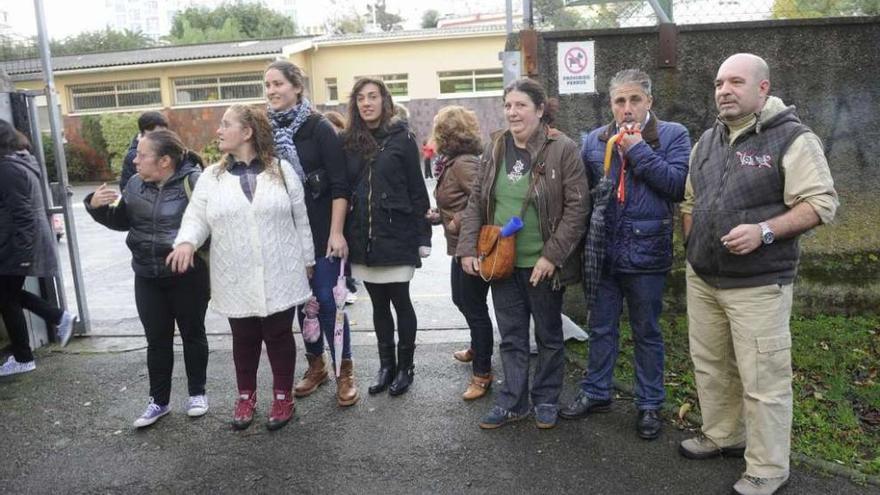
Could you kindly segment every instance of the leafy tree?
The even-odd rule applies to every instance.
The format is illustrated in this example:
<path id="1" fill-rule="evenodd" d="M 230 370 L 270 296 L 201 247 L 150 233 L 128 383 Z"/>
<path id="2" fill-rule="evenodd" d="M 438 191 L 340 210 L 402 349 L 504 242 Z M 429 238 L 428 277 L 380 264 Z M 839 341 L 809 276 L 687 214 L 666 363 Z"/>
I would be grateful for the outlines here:
<path id="1" fill-rule="evenodd" d="M 328 21 L 325 25 L 329 33 L 339 35 L 362 33 L 365 31 L 365 19 L 357 15 L 346 15 Z"/>
<path id="2" fill-rule="evenodd" d="M 439 13 L 435 10 L 431 9 L 424 12 L 422 16 L 421 27 L 425 29 L 436 28 L 439 20 Z"/>
<path id="3" fill-rule="evenodd" d="M 584 15 L 581 10 L 565 7 L 563 0 L 535 0 L 533 5 L 536 23 L 537 25 L 558 30 L 568 30 L 607 27 L 619 27 L 621 20 L 638 14 L 645 7 L 643 2 L 618 2 L 593 5 L 588 11 L 589 15 Z"/>
<path id="4" fill-rule="evenodd" d="M 53 56 L 71 55 L 145 48 L 155 46 L 155 41 L 141 31 L 122 30 L 118 31 L 108 27 L 103 30 L 85 32 L 59 40 L 50 40 L 50 50 Z M 34 46 L 36 46 L 36 38 L 34 38 Z M 37 53 L 35 48 L 33 53 Z"/>
<path id="5" fill-rule="evenodd" d="M 374 18 L 377 25 L 384 31 L 389 31 L 401 28 L 401 23 L 403 22 L 403 18 L 396 14 L 387 12 L 387 9 L 385 0 L 376 0 L 376 4 L 368 5 L 367 8 L 368 12 L 367 17 L 371 23 Z"/>
<path id="6" fill-rule="evenodd" d="M 589 27 L 589 23 L 576 11 L 565 8 L 563 0 L 535 0 L 533 4 L 534 16 L 537 24 L 542 24 L 551 26 L 555 29 L 560 30 L 581 29 Z"/>
<path id="7" fill-rule="evenodd" d="M 296 35 L 296 29 L 291 19 L 260 4 L 242 3 L 224 4 L 214 9 L 191 7 L 177 13 L 172 22 L 172 28 L 166 39 L 175 44 L 184 44 L 217 41 L 232 41 L 246 39 L 261 39 Z"/>
<path id="8" fill-rule="evenodd" d="M 876 0 L 775 0 L 772 8 L 773 18 L 810 18 L 852 16 L 860 15 L 867 16 L 873 16 L 880 15 L 880 1 Z"/>

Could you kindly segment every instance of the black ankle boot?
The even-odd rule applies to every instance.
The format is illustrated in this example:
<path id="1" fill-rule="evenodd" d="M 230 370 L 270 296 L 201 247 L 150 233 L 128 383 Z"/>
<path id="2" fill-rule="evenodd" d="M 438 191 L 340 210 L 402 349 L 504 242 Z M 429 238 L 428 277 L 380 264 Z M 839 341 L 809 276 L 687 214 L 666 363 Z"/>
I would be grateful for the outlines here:
<path id="1" fill-rule="evenodd" d="M 371 395 L 380 393 L 386 390 L 392 384 L 396 371 L 395 346 L 393 343 L 389 344 L 379 343 L 378 347 L 380 362 L 380 368 L 376 377 L 376 383 L 369 387 L 368 391 Z"/>
<path id="2" fill-rule="evenodd" d="M 415 345 L 398 344 L 398 371 L 389 389 L 389 394 L 393 396 L 401 395 L 407 392 L 414 379 L 414 368 L 413 361 Z"/>

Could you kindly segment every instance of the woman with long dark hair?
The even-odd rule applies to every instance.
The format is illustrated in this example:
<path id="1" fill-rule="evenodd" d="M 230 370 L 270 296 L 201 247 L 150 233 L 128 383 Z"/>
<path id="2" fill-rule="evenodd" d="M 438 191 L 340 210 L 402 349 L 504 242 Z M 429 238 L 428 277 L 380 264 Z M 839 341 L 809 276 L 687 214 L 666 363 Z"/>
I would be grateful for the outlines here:
<path id="1" fill-rule="evenodd" d="M 40 297 L 22 289 L 27 276 L 50 277 L 57 273 L 58 266 L 55 241 L 44 206 L 39 165 L 36 160 L 29 152 L 30 145 L 27 138 L 6 121 L 0 119 L 0 311 L 11 342 L 12 355 L 0 367 L 0 377 L 33 371 L 36 365 L 30 342 L 23 308 L 40 316 L 49 324 L 57 324 L 57 337 L 61 345 L 66 345 L 70 338 L 75 318 L 73 314 L 54 307 Z"/>
<path id="2" fill-rule="evenodd" d="M 135 427 L 149 426 L 168 413 L 174 360 L 173 339 L 176 323 L 182 339 L 189 393 L 186 413 L 191 417 L 203 416 L 209 408 L 205 388 L 209 352 L 204 321 L 209 297 L 209 283 L 208 266 L 202 258 L 195 257 L 192 268 L 183 273 L 174 273 L 164 262 L 170 252 L 191 194 L 201 175 L 202 159 L 186 149 L 178 136 L 170 130 L 158 130 L 143 136 L 138 143 L 134 163 L 137 173 L 129 179 L 120 197 L 116 191 L 104 184 L 85 198 L 86 211 L 99 223 L 117 231 L 128 231 L 126 242 L 132 253 L 132 267 L 135 273 L 135 301 L 147 341 L 147 363 L 150 385 L 150 402 L 142 416 L 133 423 Z"/>
<path id="3" fill-rule="evenodd" d="M 266 348 L 273 375 L 273 398 L 266 427 L 271 430 L 285 426 L 294 414 L 293 382 L 296 350 L 292 330 L 296 306 L 305 303 L 311 296 L 308 280 L 314 265 L 314 247 L 303 195 L 303 185 L 288 161 L 276 159 L 271 126 L 263 110 L 241 105 L 233 105 L 225 112 L 218 129 L 219 147 L 225 154 L 220 162 L 207 168 L 194 191 L 175 242 L 175 249 L 166 259 L 175 272 L 185 272 L 193 263 L 195 250 L 211 237 L 211 308 L 229 319 L 233 340 L 233 351 L 238 393 L 232 424 L 235 429 L 245 429 L 252 423 L 256 405 L 257 372 L 263 344 Z"/>
<path id="4" fill-rule="evenodd" d="M 296 398 L 310 395 L 329 378 L 327 363 L 325 359 L 325 340 L 329 343 L 331 358 L 334 364 L 341 358 L 341 371 L 337 381 L 337 405 L 344 407 L 354 405 L 360 399 L 354 380 L 350 330 L 347 316 L 344 321 L 342 355 L 337 357 L 333 346 L 336 306 L 332 290 L 340 272 L 340 265 L 348 256 L 348 247 L 343 232 L 350 193 L 341 141 L 331 123 L 313 108 L 309 100 L 304 94 L 304 75 L 300 68 L 288 61 L 276 61 L 269 66 L 264 75 L 269 116 L 273 132 L 276 153 L 291 164 L 305 190 L 305 199 L 316 257 L 314 271 L 309 284 L 319 306 L 318 317 L 322 337 L 315 342 L 305 342 L 308 367 L 302 380 L 296 384 L 294 391 Z M 300 311 L 300 324 L 304 317 Z"/>
<path id="5" fill-rule="evenodd" d="M 493 381 L 491 361 L 493 350 L 493 327 L 486 302 L 490 285 L 479 277 L 464 273 L 459 259 L 455 256 L 462 216 L 467 205 L 474 179 L 479 174 L 481 146 L 479 123 L 475 112 L 460 106 L 449 106 L 441 109 L 434 118 L 433 138 L 438 156 L 436 160 L 434 172 L 438 180 L 434 192 L 447 243 L 447 253 L 453 257 L 450 270 L 452 300 L 467 321 L 471 336 L 470 348 L 453 353 L 458 361 L 472 363 L 473 375 L 462 397 L 466 400 L 473 400 L 485 396 Z"/>
<path id="6" fill-rule="evenodd" d="M 375 384 L 368 389 L 372 395 L 388 389 L 392 396 L 407 392 L 414 378 L 414 357 L 417 322 L 409 291 L 409 283 L 416 267 L 421 267 L 421 258 L 430 255 L 430 226 L 425 216 L 429 208 L 429 200 L 421 172 L 418 146 L 406 123 L 395 117 L 393 100 L 385 84 L 379 79 L 365 78 L 357 80 L 351 92 L 348 107 L 348 127 L 343 136 L 349 179 L 353 192 L 346 227 L 353 277 L 363 281 L 372 302 L 373 318 L 381 364 Z M 392 304 L 396 312 L 398 341 L 395 347 L 395 321 L 391 313 Z"/>
<path id="7" fill-rule="evenodd" d="M 558 402 L 564 374 L 564 347 L 561 315 L 564 287 L 580 279 L 580 259 L 577 249 L 586 229 L 589 207 L 589 188 L 577 144 L 560 132 L 550 127 L 557 107 L 555 100 L 548 99 L 544 88 L 534 80 L 524 78 L 513 82 L 504 89 L 504 110 L 508 125 L 507 129 L 494 133 L 483 154 L 483 168 L 473 186 L 469 203 L 462 219 L 456 254 L 461 257 L 462 268 L 468 275 L 479 276 L 481 269 L 477 251 L 478 239 L 482 225 L 505 225 L 514 215 L 521 218 L 523 226 L 516 235 L 512 276 L 490 282 L 496 317 L 501 338 L 500 351 L 504 373 L 504 381 L 493 407 L 480 422 L 480 428 L 491 429 L 525 418 L 533 409 L 537 428 L 552 428 L 557 424 Z M 530 318 L 534 318 L 538 355 L 532 386 L 529 388 L 529 330 Z"/>

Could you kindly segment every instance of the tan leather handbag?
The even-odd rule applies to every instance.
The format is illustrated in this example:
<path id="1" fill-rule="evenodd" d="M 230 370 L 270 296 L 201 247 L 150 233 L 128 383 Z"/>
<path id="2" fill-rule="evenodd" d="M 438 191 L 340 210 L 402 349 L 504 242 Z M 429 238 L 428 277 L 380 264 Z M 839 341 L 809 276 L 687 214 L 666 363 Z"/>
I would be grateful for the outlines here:
<path id="1" fill-rule="evenodd" d="M 495 225 L 485 225 L 481 227 L 478 243 L 478 254 L 480 261 L 480 276 L 487 282 L 506 278 L 512 274 L 516 255 L 516 236 L 501 237 L 501 226 Z"/>

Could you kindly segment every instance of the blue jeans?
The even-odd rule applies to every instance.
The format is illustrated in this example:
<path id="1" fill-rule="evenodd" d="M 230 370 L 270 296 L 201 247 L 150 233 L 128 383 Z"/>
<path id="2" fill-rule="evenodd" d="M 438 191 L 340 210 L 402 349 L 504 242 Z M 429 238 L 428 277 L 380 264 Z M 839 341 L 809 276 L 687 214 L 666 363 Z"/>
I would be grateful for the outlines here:
<path id="1" fill-rule="evenodd" d="M 317 299 L 320 308 L 318 316 L 321 332 L 326 340 L 334 363 L 336 358 L 333 343 L 336 310 L 336 306 L 332 290 L 336 284 L 339 273 L 340 258 L 331 258 L 321 257 L 316 259 L 313 276 L 309 283 L 313 293 Z M 351 337 L 347 313 L 344 322 L 342 359 L 351 359 Z M 313 343 L 305 343 L 306 352 L 313 355 L 319 355 L 323 353 L 325 344 L 322 338 Z M 298 307 L 298 318 L 301 327 L 304 317 L 302 307 Z"/>
<path id="2" fill-rule="evenodd" d="M 493 326 L 488 311 L 488 307 L 486 302 L 489 289 L 489 283 L 484 281 L 481 277 L 469 275 L 463 271 L 459 258 L 453 256 L 450 269 L 451 279 L 451 290 L 453 302 L 465 318 L 469 326 L 471 339 L 470 346 L 475 355 L 472 364 L 473 374 L 486 374 L 491 372 L 491 361 L 494 344 Z"/>
<path id="3" fill-rule="evenodd" d="M 662 310 L 662 297 L 667 274 L 644 274 L 608 273 L 603 271 L 598 288 L 596 302 L 590 316 L 589 328 L 590 342 L 586 375 L 580 386 L 589 398 L 599 400 L 611 400 L 613 371 L 619 352 L 619 320 L 622 313 L 623 299 L 627 301 L 630 323 L 635 344 L 635 387 L 636 405 L 639 410 L 660 409 L 665 398 L 664 379 L 664 343 L 658 320 Z"/>
<path id="4" fill-rule="evenodd" d="M 529 411 L 529 359 L 530 355 L 529 334 L 531 317 L 535 319 L 535 334 L 538 347 L 538 357 L 531 390 L 531 404 L 557 404 L 563 382 L 564 370 L 564 345 L 561 314 L 564 289 L 552 290 L 550 281 L 543 281 L 535 288 L 528 282 L 533 268 L 516 268 L 510 277 L 491 284 L 496 317 L 502 341 L 499 347 L 504 373 L 504 379 L 495 404 L 519 415 Z"/>

